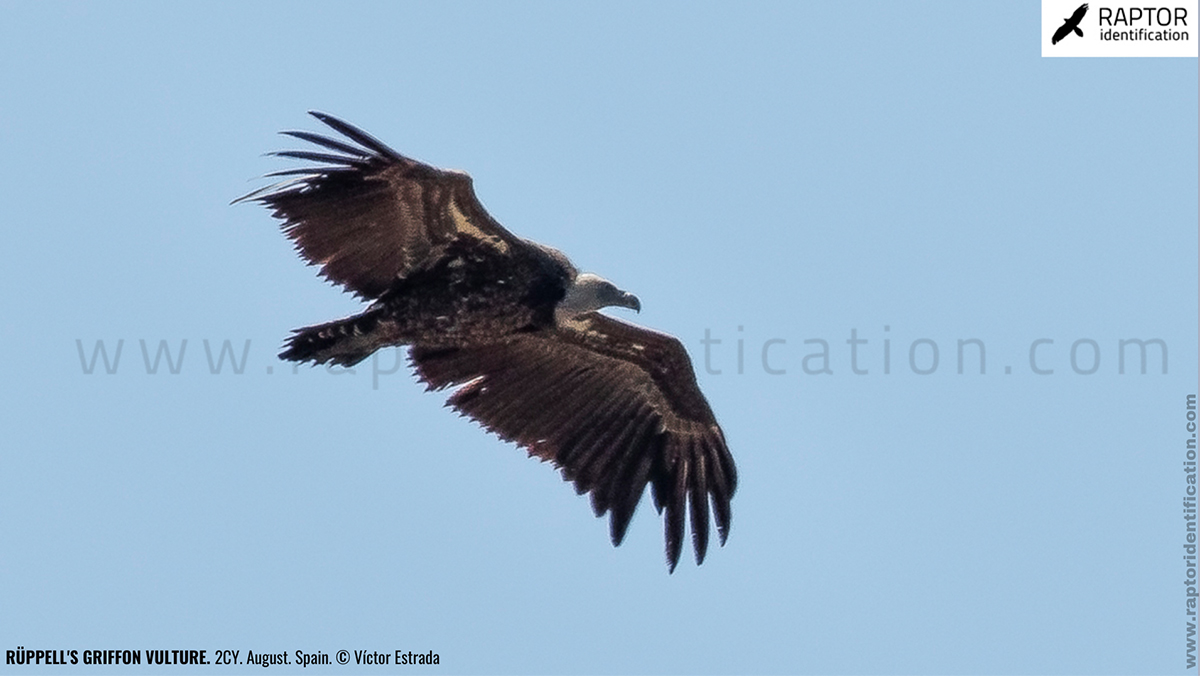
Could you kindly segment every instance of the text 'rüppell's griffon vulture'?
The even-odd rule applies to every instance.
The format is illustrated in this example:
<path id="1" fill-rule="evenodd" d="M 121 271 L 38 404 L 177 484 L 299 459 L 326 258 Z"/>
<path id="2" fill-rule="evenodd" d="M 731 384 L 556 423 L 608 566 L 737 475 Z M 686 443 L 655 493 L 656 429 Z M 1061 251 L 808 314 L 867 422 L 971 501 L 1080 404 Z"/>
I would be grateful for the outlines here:
<path id="1" fill-rule="evenodd" d="M 324 151 L 282 151 L 274 155 L 314 162 L 319 166 L 268 173 L 289 178 L 238 199 L 266 204 L 303 257 L 326 277 L 371 303 L 360 315 L 294 331 L 280 357 L 292 361 L 353 366 L 384 346 L 407 345 L 418 377 L 432 389 L 456 387 L 447 404 L 502 438 L 557 466 L 580 494 L 588 491 L 597 517 L 610 511 L 612 543 L 619 545 L 648 483 L 658 512 L 665 512 L 666 557 L 672 571 L 680 555 L 688 510 L 696 560 L 702 563 L 708 546 L 710 502 L 721 544 L 728 535 L 737 473 L 722 432 L 697 384 L 688 354 L 678 339 L 598 313 L 599 308 L 616 306 L 640 310 L 639 299 L 594 274 L 580 273 L 560 251 L 514 236 L 485 212 L 466 173 L 441 170 L 401 155 L 366 133 L 327 114 L 311 114 L 346 138 L 336 139 L 298 130 L 283 133 L 322 147 Z"/>

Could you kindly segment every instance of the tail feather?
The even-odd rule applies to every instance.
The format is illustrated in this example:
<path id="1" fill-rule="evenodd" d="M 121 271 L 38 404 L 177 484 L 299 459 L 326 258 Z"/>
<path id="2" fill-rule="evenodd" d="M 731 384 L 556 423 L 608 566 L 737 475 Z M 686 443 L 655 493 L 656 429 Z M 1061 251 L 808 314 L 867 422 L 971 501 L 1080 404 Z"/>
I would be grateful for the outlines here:
<path id="1" fill-rule="evenodd" d="M 385 331 L 381 331 L 379 314 L 369 311 L 360 315 L 319 325 L 297 329 L 285 344 L 285 349 L 277 356 L 284 360 L 320 364 L 331 363 L 347 367 L 352 366 L 364 360 L 378 349 L 390 344 L 384 337 Z"/>

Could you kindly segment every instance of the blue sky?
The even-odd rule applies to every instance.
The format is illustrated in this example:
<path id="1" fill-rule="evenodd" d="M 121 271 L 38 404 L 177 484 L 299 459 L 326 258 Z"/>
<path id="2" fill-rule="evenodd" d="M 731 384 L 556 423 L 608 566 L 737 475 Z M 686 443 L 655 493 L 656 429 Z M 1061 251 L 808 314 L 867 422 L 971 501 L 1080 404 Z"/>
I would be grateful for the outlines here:
<path id="1" fill-rule="evenodd" d="M 0 649 L 192 649 L 249 651 L 435 650 L 441 673 L 1184 673 L 1184 401 L 1197 387 L 1197 60 L 1190 59 L 1040 59 L 1038 3 L 615 4 L 407 3 L 205 5 L 5 3 L 0 34 L 0 214 L 7 249 L 0 299 L 0 444 Z M 327 110 L 430 164 L 468 170 L 487 209 L 515 233 L 551 245 L 642 298 L 637 322 L 678 335 L 687 346 L 741 471 L 730 540 L 699 568 L 686 555 L 672 576 L 663 565 L 661 523 L 645 499 L 621 548 L 557 473 L 446 410 L 387 354 L 343 375 L 282 364 L 273 357 L 289 330 L 357 312 L 359 305 L 304 266 L 264 209 L 229 201 L 263 184 L 254 177 L 291 165 L 261 154 L 295 145 L 279 129 L 322 130 L 304 111 Z M 1168 348 L 1167 373 L 1152 343 L 1144 376 L 1131 339 L 1158 339 Z M 153 358 L 162 340 L 178 360 L 178 374 Z M 88 367 L 99 341 L 119 363 Z M 247 667 L 164 668 L 164 672 L 246 672 Z M 38 674 L 111 668 L 39 667 Z M 354 665 L 303 671 L 367 673 Z M 818 371 L 825 340 L 831 374 Z"/>

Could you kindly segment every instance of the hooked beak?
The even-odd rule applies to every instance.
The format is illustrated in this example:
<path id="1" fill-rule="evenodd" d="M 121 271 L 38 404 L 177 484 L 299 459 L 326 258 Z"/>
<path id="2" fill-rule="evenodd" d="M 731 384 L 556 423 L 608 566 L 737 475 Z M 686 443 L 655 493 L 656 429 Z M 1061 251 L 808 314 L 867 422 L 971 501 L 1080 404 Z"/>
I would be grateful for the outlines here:
<path id="1" fill-rule="evenodd" d="M 623 292 L 617 305 L 635 310 L 635 312 L 640 313 L 641 306 L 640 301 L 633 293 Z"/>

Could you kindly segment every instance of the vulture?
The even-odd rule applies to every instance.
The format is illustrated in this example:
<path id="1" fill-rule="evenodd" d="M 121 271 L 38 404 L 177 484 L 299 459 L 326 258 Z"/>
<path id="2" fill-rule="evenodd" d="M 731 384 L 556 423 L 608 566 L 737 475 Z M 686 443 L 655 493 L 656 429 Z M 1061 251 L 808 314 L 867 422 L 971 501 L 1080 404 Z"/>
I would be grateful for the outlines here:
<path id="1" fill-rule="evenodd" d="M 1057 29 L 1052 38 L 1052 45 L 1057 43 L 1073 32 L 1082 38 L 1084 34 L 1079 26 L 1088 9 L 1088 4 L 1084 3 L 1075 10 L 1071 17 L 1065 19 L 1063 25 Z"/>
<path id="2" fill-rule="evenodd" d="M 612 545 L 620 545 L 647 485 L 664 523 L 667 566 L 672 573 L 680 557 L 688 515 L 696 563 L 703 562 L 709 543 L 710 509 L 722 546 L 728 535 L 737 472 L 722 431 L 697 383 L 689 356 L 679 339 L 597 312 L 606 306 L 640 310 L 640 299 L 595 274 L 579 272 L 561 251 L 513 235 L 486 212 L 465 172 L 439 169 L 402 155 L 359 128 L 315 110 L 311 114 L 341 136 L 335 138 L 305 131 L 281 132 L 319 148 L 270 153 L 314 164 L 267 174 L 286 178 L 235 200 L 261 203 L 271 211 L 300 255 L 326 279 L 357 295 L 368 306 L 355 316 L 294 330 L 279 358 L 290 361 L 353 366 L 385 346 L 406 346 L 417 377 L 430 390 L 453 389 L 446 404 L 503 439 L 556 466 L 579 494 L 588 493 L 597 518 L 609 513 Z"/>

